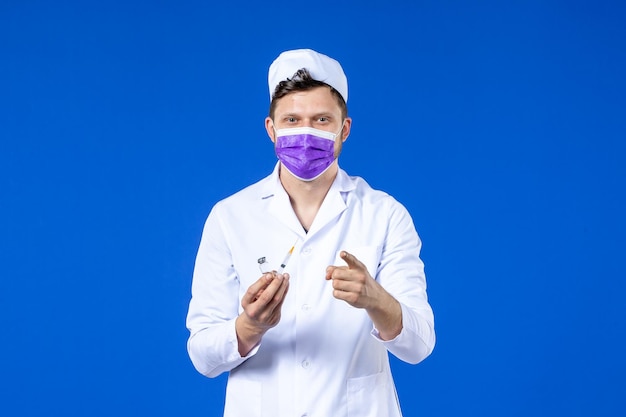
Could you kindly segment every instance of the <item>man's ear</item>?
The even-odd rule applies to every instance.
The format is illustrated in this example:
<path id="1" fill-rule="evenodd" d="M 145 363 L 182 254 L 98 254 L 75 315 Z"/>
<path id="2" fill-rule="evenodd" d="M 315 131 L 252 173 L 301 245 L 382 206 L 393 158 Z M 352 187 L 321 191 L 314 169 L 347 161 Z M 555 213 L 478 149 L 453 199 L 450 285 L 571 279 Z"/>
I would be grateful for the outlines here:
<path id="1" fill-rule="evenodd" d="M 270 139 L 274 144 L 276 139 L 275 136 L 275 131 L 273 121 L 268 115 L 265 120 L 265 125 L 266 131 Z"/>
<path id="2" fill-rule="evenodd" d="M 350 117 L 346 117 L 345 121 L 344 122 L 342 132 L 341 131 L 342 137 L 342 142 L 345 142 L 348 137 L 350 133 L 351 128 L 352 120 Z"/>

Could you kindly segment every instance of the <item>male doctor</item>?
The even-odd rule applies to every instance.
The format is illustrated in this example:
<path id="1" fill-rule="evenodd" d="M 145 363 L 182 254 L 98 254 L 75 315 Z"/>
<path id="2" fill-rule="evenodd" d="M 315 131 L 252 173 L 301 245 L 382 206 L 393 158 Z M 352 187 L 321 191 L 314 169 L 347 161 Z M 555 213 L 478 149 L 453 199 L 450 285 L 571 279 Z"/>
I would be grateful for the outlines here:
<path id="1" fill-rule="evenodd" d="M 347 115 L 348 83 L 340 64 L 326 55 L 307 49 L 282 52 L 269 68 L 270 110 L 264 124 L 279 160 L 270 176 L 215 204 L 207 219 L 196 259 L 187 324 L 189 331 L 188 352 L 197 371 L 211 378 L 229 371 L 224 417 L 286 416 L 333 417 L 375 416 L 402 416 L 388 360 L 388 352 L 413 365 L 430 355 L 435 343 L 433 312 L 428 302 L 423 264 L 419 256 L 421 243 L 407 209 L 389 195 L 373 189 L 361 178 L 350 176 L 338 167 L 338 159 L 353 122 Z"/>

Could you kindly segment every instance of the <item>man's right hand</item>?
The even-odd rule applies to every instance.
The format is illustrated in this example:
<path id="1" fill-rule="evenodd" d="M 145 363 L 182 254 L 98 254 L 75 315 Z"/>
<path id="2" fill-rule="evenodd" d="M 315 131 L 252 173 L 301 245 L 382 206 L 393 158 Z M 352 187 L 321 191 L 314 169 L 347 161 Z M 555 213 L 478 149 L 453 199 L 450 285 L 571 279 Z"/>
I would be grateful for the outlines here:
<path id="1" fill-rule="evenodd" d="M 238 340 L 239 353 L 242 357 L 247 355 L 260 341 L 265 332 L 279 323 L 281 315 L 281 308 L 288 290 L 289 284 L 289 274 L 266 273 L 257 281 L 249 287 L 242 299 L 242 306 L 244 311 L 240 314 L 235 323 Z"/>

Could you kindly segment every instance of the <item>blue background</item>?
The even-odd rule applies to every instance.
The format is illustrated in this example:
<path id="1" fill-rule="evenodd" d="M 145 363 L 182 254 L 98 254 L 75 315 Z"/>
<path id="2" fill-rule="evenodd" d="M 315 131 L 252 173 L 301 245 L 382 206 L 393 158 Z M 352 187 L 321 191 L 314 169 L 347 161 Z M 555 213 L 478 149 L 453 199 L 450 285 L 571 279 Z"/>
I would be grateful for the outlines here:
<path id="1" fill-rule="evenodd" d="M 195 254 L 206 215 L 215 202 L 270 173 L 276 160 L 262 124 L 269 104 L 266 77 L 268 65 L 283 50 L 309 46 L 340 60 L 348 76 L 353 129 L 340 159 L 341 167 L 395 196 L 411 211 L 423 242 L 430 298 L 435 311 L 438 343 L 432 356 L 415 367 L 391 359 L 403 408 L 406 416 L 626 416 L 625 308 L 624 304 L 626 84 L 626 5 L 617 1 L 360 1 L 348 2 L 54 1 L 2 0 L 0 10 L 0 416 L 130 416 L 221 416 L 226 376 L 211 380 L 196 373 L 187 357 L 185 320 Z"/>

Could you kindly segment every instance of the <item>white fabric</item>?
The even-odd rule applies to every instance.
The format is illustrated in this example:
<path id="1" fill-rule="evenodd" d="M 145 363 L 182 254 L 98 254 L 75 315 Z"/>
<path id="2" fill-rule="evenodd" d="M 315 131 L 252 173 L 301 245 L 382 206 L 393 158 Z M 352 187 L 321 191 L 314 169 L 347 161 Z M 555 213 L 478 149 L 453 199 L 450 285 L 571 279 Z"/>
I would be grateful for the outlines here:
<path id="1" fill-rule="evenodd" d="M 196 261 L 187 324 L 190 331 L 188 351 L 193 364 L 200 373 L 210 377 L 229 371 L 225 410 L 225 417 L 288 416 L 346 416 L 396 417 L 401 415 L 386 351 L 409 363 L 417 363 L 429 355 L 435 344 L 433 313 L 427 299 L 423 264 L 419 257 L 421 243 L 408 212 L 401 204 L 385 193 L 371 189 L 363 179 L 349 176 L 340 170 L 308 233 L 304 232 L 279 181 L 278 164 L 270 176 L 215 205 L 206 222 Z M 363 262 L 377 281 L 402 304 L 403 331 L 392 341 L 382 341 L 364 309 L 355 308 L 332 296 L 332 282 L 324 280 L 327 265 L 345 265 L 339 257 L 340 250 L 347 250 Z M 261 342 L 245 357 L 239 356 L 234 321 L 242 311 L 240 301 L 247 288 L 260 277 L 259 259 L 264 257 L 270 268 L 277 269 L 287 252 L 297 239 L 296 247 L 285 269 L 292 276 L 280 323 L 265 334 Z"/>
<path id="2" fill-rule="evenodd" d="M 282 81 L 292 78 L 295 73 L 302 68 L 306 68 L 309 72 L 313 79 L 324 82 L 337 90 L 347 104 L 348 98 L 348 87 L 347 78 L 339 62 L 325 55 L 309 49 L 297 49 L 283 52 L 276 58 L 270 66 L 268 73 L 268 81 L 270 101 L 278 84 Z"/>
<path id="3" fill-rule="evenodd" d="M 275 130 L 277 138 L 286 136 L 301 135 L 310 135 L 333 141 L 334 141 L 338 134 L 339 133 L 335 133 L 307 126 L 300 127 L 290 128 L 277 129 Z M 342 126 L 340 133 L 343 129 L 343 123 Z"/>

